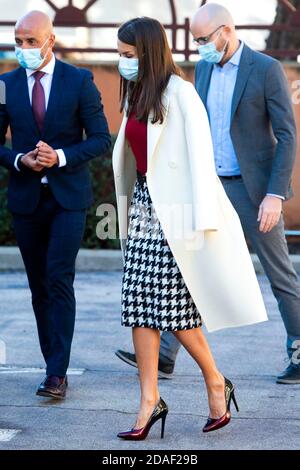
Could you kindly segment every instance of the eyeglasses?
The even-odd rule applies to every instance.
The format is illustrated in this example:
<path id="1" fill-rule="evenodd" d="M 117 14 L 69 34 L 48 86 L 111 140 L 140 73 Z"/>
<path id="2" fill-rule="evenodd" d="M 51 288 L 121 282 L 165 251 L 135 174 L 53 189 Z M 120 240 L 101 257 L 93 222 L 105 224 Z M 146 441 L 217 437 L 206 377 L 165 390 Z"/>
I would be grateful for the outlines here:
<path id="1" fill-rule="evenodd" d="M 198 46 L 201 45 L 205 45 L 214 34 L 221 28 L 225 27 L 225 25 L 222 25 L 220 26 L 210 34 L 208 36 L 204 37 L 195 38 L 193 39 L 193 43 Z"/>

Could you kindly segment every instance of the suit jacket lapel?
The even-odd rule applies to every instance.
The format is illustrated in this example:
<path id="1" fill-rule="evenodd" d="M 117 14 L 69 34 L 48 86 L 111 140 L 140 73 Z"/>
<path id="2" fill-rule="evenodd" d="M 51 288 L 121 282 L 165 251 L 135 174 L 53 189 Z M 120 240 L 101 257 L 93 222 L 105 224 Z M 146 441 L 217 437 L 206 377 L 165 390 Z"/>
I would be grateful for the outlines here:
<path id="1" fill-rule="evenodd" d="M 63 74 L 64 76 L 62 62 L 56 59 L 56 61 L 53 75 L 51 87 L 46 114 L 45 113 L 44 129 L 42 135 L 43 138 L 47 132 L 49 126 L 53 120 L 57 111 L 57 105 L 61 102 L 63 95 Z"/>
<path id="2" fill-rule="evenodd" d="M 20 76 L 16 83 L 16 98 L 18 101 L 18 107 L 22 110 L 24 121 L 29 124 L 36 134 L 39 134 L 39 131 L 33 115 L 32 108 L 30 101 L 28 86 L 28 80 L 26 72 L 24 68 L 20 68 L 19 71 Z"/>
<path id="3" fill-rule="evenodd" d="M 248 46 L 244 45 L 244 48 L 242 53 L 235 87 L 232 101 L 231 118 L 231 123 L 234 116 L 242 96 L 244 90 L 246 85 L 253 66 L 253 57 L 252 50 Z"/>
<path id="4" fill-rule="evenodd" d="M 213 69 L 213 64 L 206 62 L 203 66 L 203 70 L 200 71 L 201 75 L 198 80 L 198 83 L 196 83 L 196 88 L 199 95 L 206 108 L 207 106 L 207 99 L 210 82 Z"/>

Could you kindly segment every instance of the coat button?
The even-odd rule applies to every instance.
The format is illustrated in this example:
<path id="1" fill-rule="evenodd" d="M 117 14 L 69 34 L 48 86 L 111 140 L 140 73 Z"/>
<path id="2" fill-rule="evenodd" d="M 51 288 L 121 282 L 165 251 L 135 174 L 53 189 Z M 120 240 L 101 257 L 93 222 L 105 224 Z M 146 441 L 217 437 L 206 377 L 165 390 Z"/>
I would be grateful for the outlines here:
<path id="1" fill-rule="evenodd" d="M 177 165 L 176 164 L 174 161 L 169 161 L 169 164 L 170 168 L 174 168 L 172 169 L 176 168 Z"/>

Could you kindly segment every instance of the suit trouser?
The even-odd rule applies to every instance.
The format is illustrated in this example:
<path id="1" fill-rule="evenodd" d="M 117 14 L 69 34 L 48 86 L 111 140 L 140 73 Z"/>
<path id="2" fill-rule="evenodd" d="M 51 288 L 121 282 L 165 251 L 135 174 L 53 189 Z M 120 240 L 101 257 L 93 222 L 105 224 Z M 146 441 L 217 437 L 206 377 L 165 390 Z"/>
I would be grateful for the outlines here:
<path id="1" fill-rule="evenodd" d="M 273 293 L 278 303 L 278 305 L 287 334 L 287 349 L 290 359 L 293 352 L 299 345 L 300 331 L 300 284 L 295 270 L 289 257 L 288 248 L 284 232 L 284 222 L 282 216 L 277 226 L 270 232 L 265 234 L 259 231 L 259 222 L 257 222 L 258 208 L 252 203 L 242 179 L 232 180 L 221 179 L 225 190 L 231 202 L 238 214 L 246 237 L 250 242 L 259 259 L 270 282 Z M 171 362 L 175 361 L 180 345 L 171 333 L 165 331 L 162 335 L 160 354 L 166 359 Z"/>
<path id="2" fill-rule="evenodd" d="M 75 299 L 73 285 L 75 274 L 75 262 L 84 231 L 86 216 L 86 211 L 67 211 L 58 204 L 50 190 L 48 192 L 42 191 L 40 200 L 37 208 L 33 214 L 27 215 L 13 214 L 14 226 L 17 240 L 25 266 L 32 295 L 32 304 L 36 319 L 41 350 L 47 365 L 46 374 L 64 377 L 68 368 L 75 321 Z"/>

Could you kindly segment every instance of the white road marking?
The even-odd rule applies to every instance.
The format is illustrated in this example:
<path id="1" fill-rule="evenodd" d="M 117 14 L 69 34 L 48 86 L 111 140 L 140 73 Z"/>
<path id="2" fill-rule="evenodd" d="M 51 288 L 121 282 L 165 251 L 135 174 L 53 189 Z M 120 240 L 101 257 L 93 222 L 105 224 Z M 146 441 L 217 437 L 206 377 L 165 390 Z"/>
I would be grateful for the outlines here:
<path id="1" fill-rule="evenodd" d="M 7 442 L 14 438 L 19 432 L 21 432 L 20 430 L 10 429 L 0 429 L 0 442 Z"/>
<path id="2" fill-rule="evenodd" d="M 9 366 L 1 366 L 0 369 L 0 374 L 33 374 L 37 373 L 38 374 L 45 373 L 45 370 L 41 368 L 28 367 L 28 368 L 24 367 L 24 368 Z M 74 369 L 70 368 L 69 370 L 68 368 L 67 374 L 71 376 L 74 375 L 82 375 L 85 371 L 85 369 Z"/>

